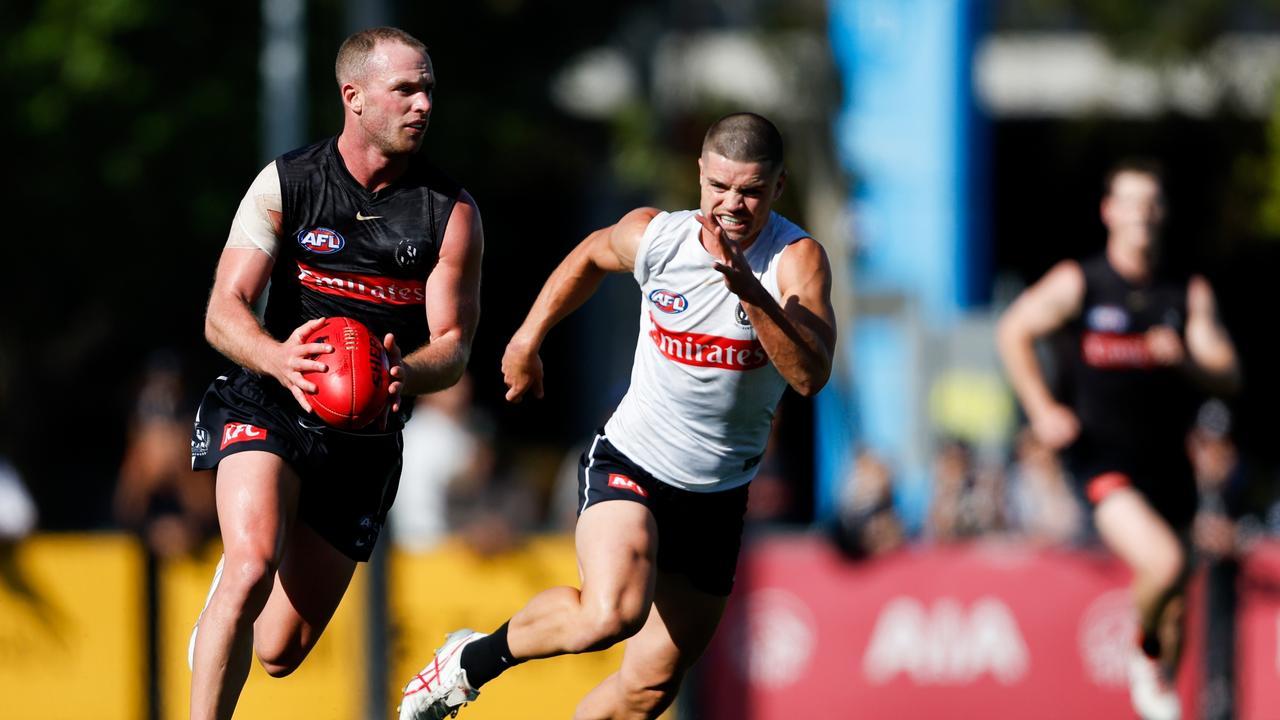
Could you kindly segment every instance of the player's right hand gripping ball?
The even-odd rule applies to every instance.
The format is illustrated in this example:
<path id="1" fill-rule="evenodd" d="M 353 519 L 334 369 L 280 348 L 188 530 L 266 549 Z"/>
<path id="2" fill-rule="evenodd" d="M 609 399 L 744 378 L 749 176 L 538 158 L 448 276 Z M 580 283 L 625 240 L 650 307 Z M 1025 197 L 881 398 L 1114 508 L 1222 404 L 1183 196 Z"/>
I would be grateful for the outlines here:
<path id="1" fill-rule="evenodd" d="M 380 340 L 362 323 L 349 317 L 330 317 L 304 340 L 308 343 L 328 343 L 335 352 L 315 357 L 327 365 L 327 372 L 303 372 L 303 377 L 317 386 L 317 392 L 307 397 L 315 414 L 331 427 L 346 430 L 358 430 L 368 425 L 382 414 L 389 400 L 388 387 L 391 381 L 388 356 Z"/>

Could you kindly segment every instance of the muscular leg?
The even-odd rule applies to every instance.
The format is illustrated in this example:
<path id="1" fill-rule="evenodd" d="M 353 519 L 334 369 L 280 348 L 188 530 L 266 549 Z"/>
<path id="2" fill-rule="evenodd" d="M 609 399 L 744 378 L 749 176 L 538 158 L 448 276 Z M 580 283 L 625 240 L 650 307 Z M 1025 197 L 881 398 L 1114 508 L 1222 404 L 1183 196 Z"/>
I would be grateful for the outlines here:
<path id="1" fill-rule="evenodd" d="M 303 522 L 297 522 L 289 536 L 271 594 L 255 623 L 253 633 L 255 651 L 262 666 L 272 677 L 283 677 L 296 669 L 315 645 L 344 595 L 354 573 L 356 562 L 340 552 Z"/>
<path id="2" fill-rule="evenodd" d="M 645 623 L 653 597 L 657 540 L 656 524 L 649 510 L 639 503 L 616 500 L 602 502 L 587 509 L 578 520 L 575 539 L 582 581 L 581 589 L 562 586 L 543 591 L 512 617 L 508 625 L 507 645 L 515 659 L 524 660 L 604 649 L 636 633 Z"/>
<path id="3" fill-rule="evenodd" d="M 1095 522 L 1104 543 L 1132 569 L 1134 575 L 1132 589 L 1143 633 L 1168 637 L 1170 627 L 1180 628 L 1180 618 L 1175 617 L 1182 604 L 1176 601 L 1181 595 L 1186 578 L 1187 564 L 1186 550 L 1166 521 L 1151 507 L 1141 494 L 1131 488 L 1121 488 L 1110 493 L 1095 510 Z M 1171 634 L 1177 640 L 1165 648 L 1175 655 L 1163 658 L 1168 666 L 1175 659 L 1181 633 L 1176 629 Z"/>
<path id="4" fill-rule="evenodd" d="M 707 594 L 692 587 L 684 577 L 660 574 L 658 578 L 655 599 L 646 624 L 640 632 L 628 640 L 620 669 L 608 677 L 581 701 L 575 713 L 575 720 L 614 720 L 649 719 L 658 717 L 675 699 L 685 672 L 701 655 L 713 636 L 724 610 L 726 598 Z"/>
<path id="5" fill-rule="evenodd" d="M 204 610 L 194 645 L 190 719 L 195 720 L 230 719 L 249 669 L 254 622 L 270 596 L 274 578 L 297 507 L 299 479 L 279 456 L 250 450 L 223 458 L 217 470 L 216 502 L 224 549 L 224 571 Z"/>

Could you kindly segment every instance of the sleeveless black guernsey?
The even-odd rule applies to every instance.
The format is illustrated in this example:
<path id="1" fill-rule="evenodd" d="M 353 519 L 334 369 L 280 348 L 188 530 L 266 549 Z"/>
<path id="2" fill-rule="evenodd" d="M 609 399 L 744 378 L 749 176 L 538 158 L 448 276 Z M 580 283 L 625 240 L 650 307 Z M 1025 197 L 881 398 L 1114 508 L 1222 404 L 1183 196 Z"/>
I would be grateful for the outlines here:
<path id="1" fill-rule="evenodd" d="M 306 320 L 321 317 L 349 316 L 364 322 L 380 340 L 388 331 L 395 334 L 398 346 L 406 354 L 424 344 L 430 338 L 425 305 L 425 281 L 435 265 L 447 222 L 462 189 L 419 155 L 411 156 L 408 171 L 385 189 L 370 193 L 350 175 L 337 149 L 336 137 L 282 155 L 276 161 L 282 192 L 281 246 L 275 259 L 265 317 L 266 330 L 281 341 Z"/>
<path id="2" fill-rule="evenodd" d="M 1123 453 L 1156 453 L 1181 455 L 1185 436 L 1193 421 L 1196 399 L 1190 384 L 1178 368 L 1156 365 L 1147 349 L 1144 333 L 1162 324 L 1184 336 L 1188 277 L 1157 273 L 1149 284 L 1134 285 L 1117 273 L 1103 254 L 1082 263 L 1086 289 L 1081 313 L 1068 327 L 1070 355 L 1065 401 L 1072 406 L 1081 423 L 1081 445 Z"/>

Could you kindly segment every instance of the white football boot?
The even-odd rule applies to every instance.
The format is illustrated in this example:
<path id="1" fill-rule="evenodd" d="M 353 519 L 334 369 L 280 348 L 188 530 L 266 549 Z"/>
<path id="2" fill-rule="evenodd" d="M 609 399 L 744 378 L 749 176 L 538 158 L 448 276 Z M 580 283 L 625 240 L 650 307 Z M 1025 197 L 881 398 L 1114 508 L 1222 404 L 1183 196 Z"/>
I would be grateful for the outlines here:
<path id="1" fill-rule="evenodd" d="M 1176 691 L 1157 661 L 1140 652 L 1135 652 L 1130 660 L 1128 672 L 1132 707 L 1142 720 L 1180 720 L 1181 714 L 1180 701 Z"/>
<path id="2" fill-rule="evenodd" d="M 189 669 L 194 671 L 194 656 L 199 627 L 201 621 L 204 613 L 207 609 L 212 597 L 218 586 L 223 574 L 225 562 L 225 553 L 220 558 L 215 570 L 211 585 L 206 598 L 205 604 L 197 618 L 189 638 L 188 652 L 187 656 Z"/>
<path id="3" fill-rule="evenodd" d="M 455 717 L 464 705 L 476 699 L 478 692 L 468 684 L 465 670 L 460 666 L 461 651 L 467 644 L 488 635 L 464 628 L 449 634 L 444 643 L 436 652 L 431 662 L 409 681 L 404 689 L 399 711 L 399 720 L 441 720 L 447 717 Z"/>

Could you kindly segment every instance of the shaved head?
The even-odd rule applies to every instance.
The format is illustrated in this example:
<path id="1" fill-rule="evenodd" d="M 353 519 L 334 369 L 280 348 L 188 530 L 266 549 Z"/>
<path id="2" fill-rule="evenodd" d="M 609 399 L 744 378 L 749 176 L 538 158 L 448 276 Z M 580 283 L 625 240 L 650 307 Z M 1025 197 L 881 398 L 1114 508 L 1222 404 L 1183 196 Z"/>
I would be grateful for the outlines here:
<path id="1" fill-rule="evenodd" d="M 723 117 L 712 124 L 705 135 L 702 147 L 702 155 L 713 152 L 730 160 L 740 162 L 759 163 L 776 172 L 783 167 L 783 142 L 779 131 L 768 119 L 753 113 L 735 113 Z"/>
<path id="2" fill-rule="evenodd" d="M 408 33 L 393 27 L 376 27 L 360 31 L 347 38 L 340 46 L 335 64 L 335 75 L 339 86 L 359 80 L 364 77 L 369 58 L 380 41 L 399 43 L 419 51 L 424 55 L 428 54 L 425 44 Z"/>

